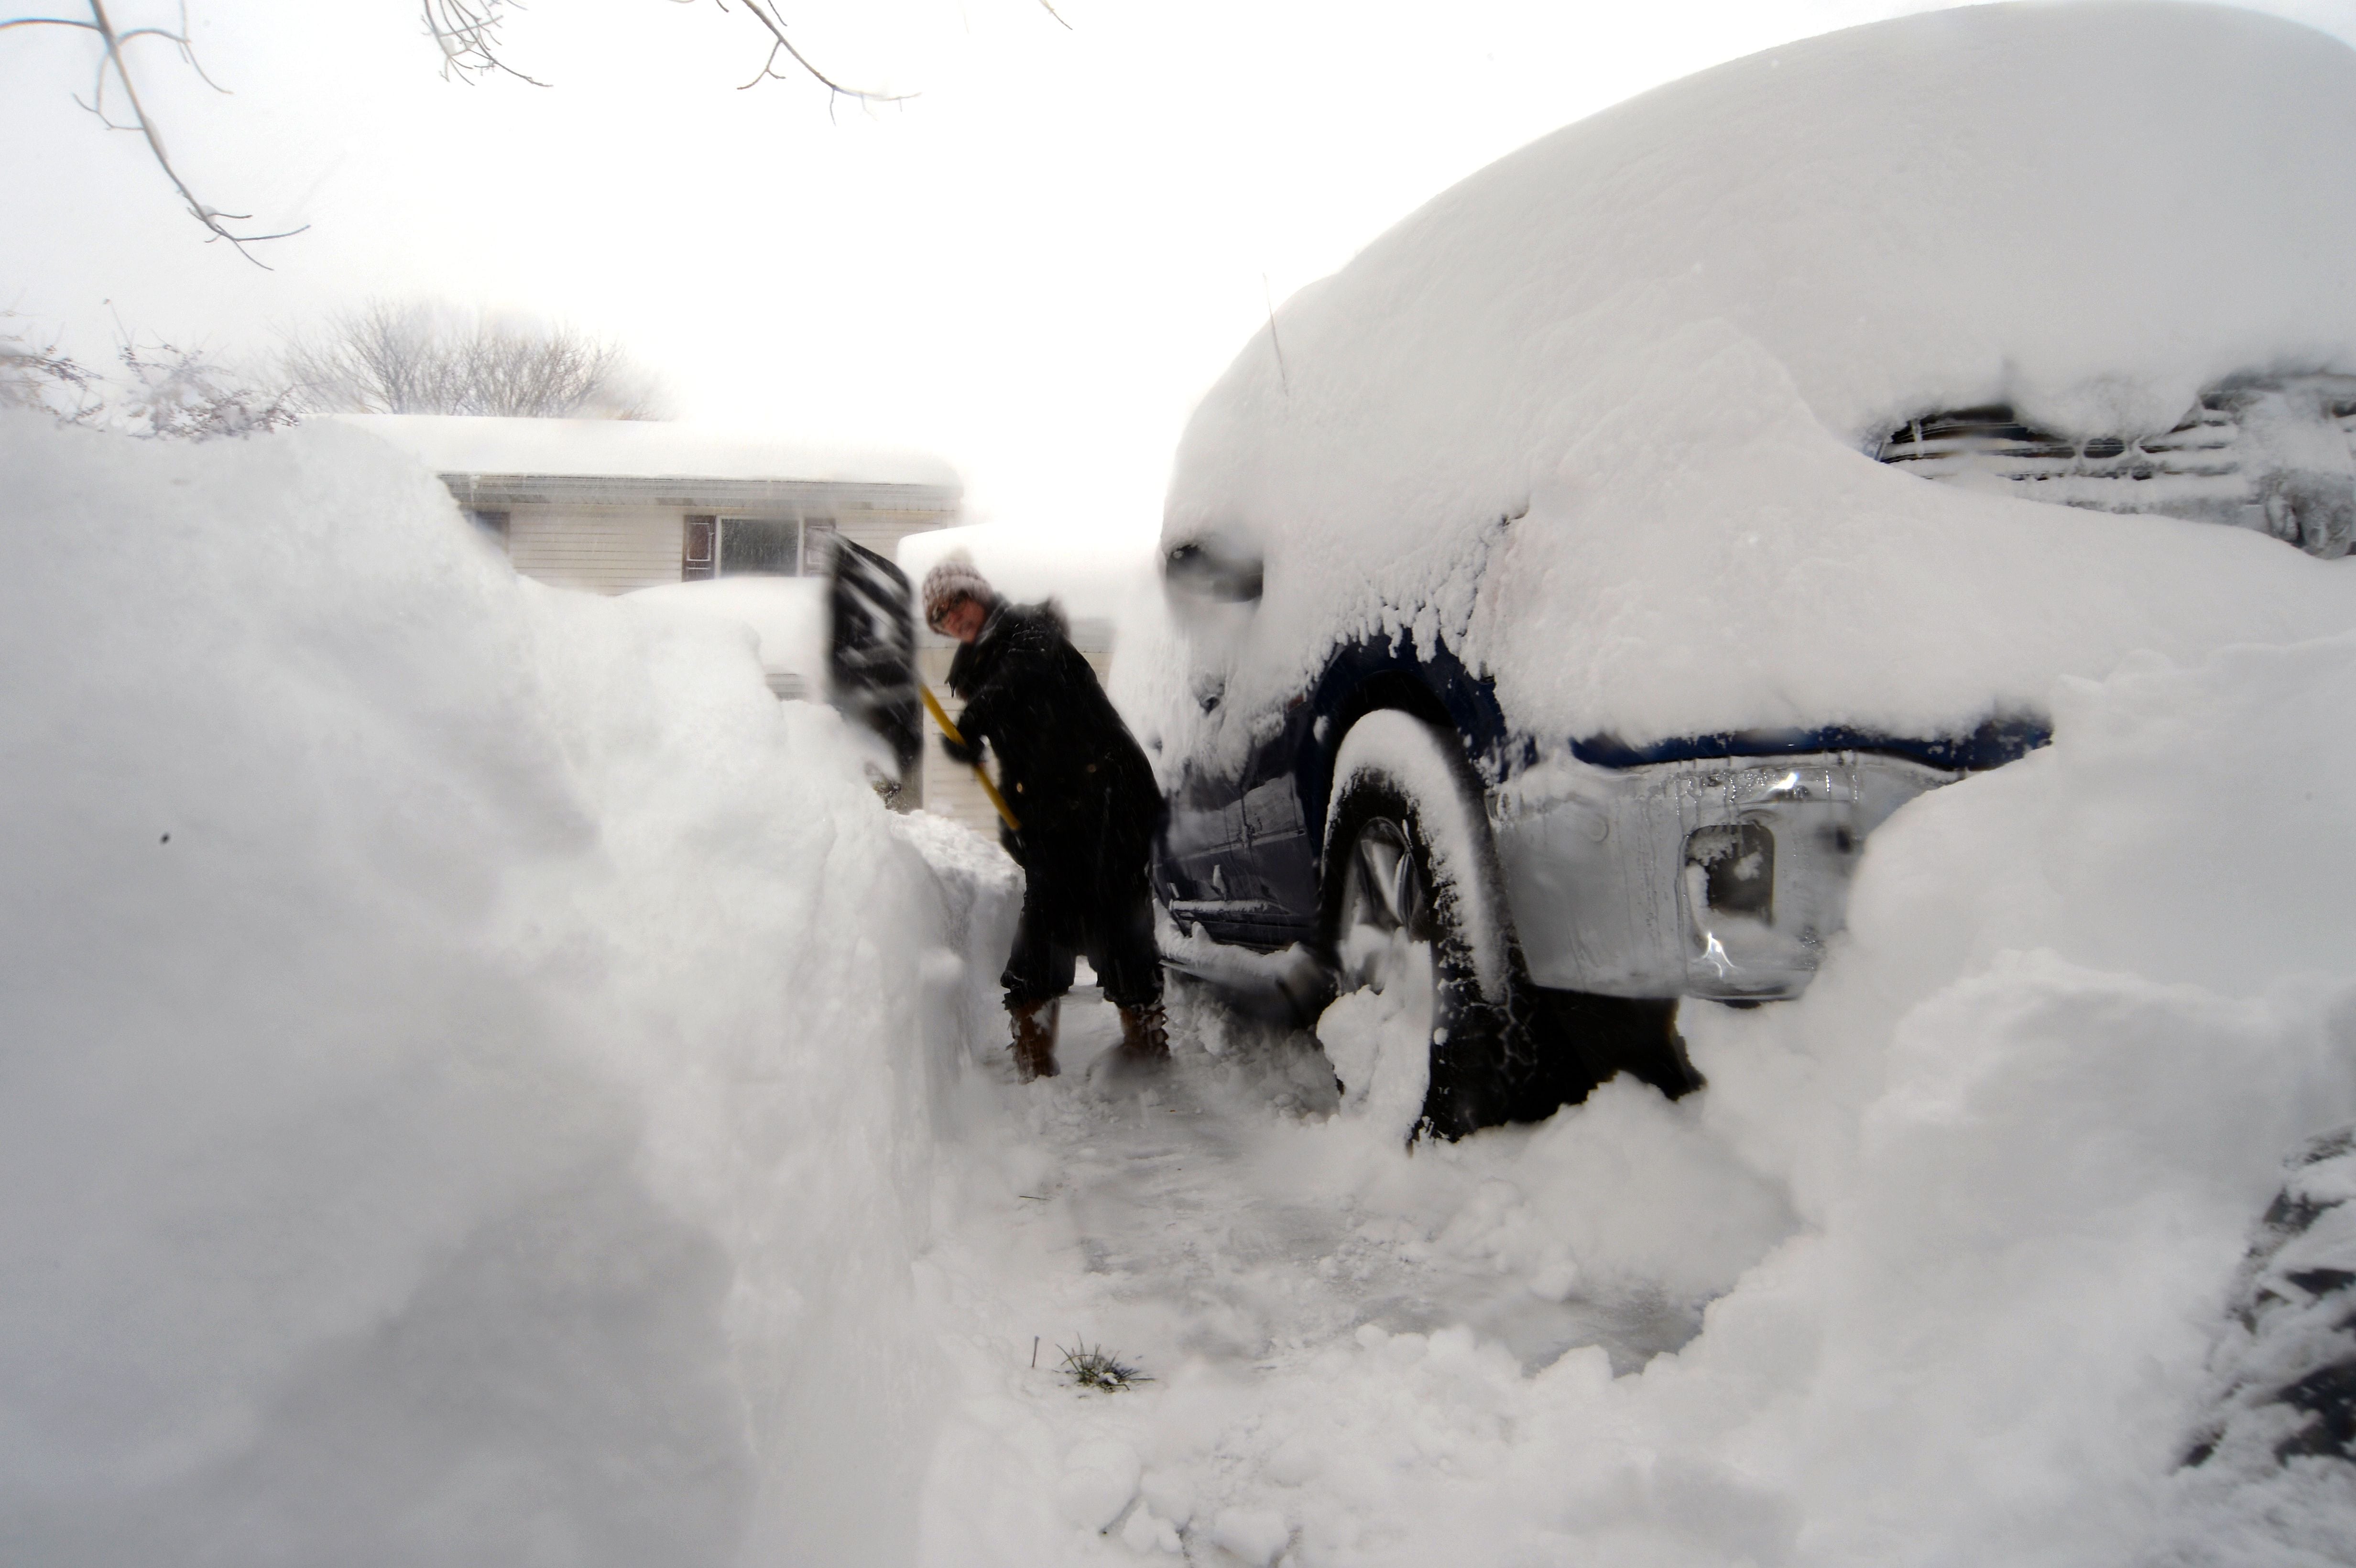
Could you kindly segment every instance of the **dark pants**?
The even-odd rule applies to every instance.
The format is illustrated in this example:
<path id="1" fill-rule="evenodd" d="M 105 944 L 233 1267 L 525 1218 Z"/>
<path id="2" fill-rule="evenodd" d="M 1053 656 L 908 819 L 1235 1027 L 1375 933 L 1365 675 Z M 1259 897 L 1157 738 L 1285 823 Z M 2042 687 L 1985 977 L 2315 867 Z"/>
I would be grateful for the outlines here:
<path id="1" fill-rule="evenodd" d="M 1123 1008 L 1157 1004 L 1162 993 L 1162 965 L 1155 941 L 1151 896 L 1141 876 L 1116 892 L 1072 885 L 1063 879 L 1033 873 L 1028 881 L 1018 931 L 1001 981 L 1009 1007 L 1054 999 L 1066 993 L 1074 981 L 1076 955 L 1086 955 L 1108 999 Z"/>

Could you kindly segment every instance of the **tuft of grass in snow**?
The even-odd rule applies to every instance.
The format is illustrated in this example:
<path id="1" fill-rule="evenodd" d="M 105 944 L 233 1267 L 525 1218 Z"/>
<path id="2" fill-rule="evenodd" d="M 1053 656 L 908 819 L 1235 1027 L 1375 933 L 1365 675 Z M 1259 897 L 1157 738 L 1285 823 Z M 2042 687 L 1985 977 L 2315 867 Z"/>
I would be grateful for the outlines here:
<path id="1" fill-rule="evenodd" d="M 1111 1392 L 1119 1392 L 1142 1382 L 1154 1381 L 1099 1347 L 1089 1347 L 1083 1340 L 1076 1349 L 1057 1348 L 1065 1355 L 1061 1370 L 1079 1387 Z"/>

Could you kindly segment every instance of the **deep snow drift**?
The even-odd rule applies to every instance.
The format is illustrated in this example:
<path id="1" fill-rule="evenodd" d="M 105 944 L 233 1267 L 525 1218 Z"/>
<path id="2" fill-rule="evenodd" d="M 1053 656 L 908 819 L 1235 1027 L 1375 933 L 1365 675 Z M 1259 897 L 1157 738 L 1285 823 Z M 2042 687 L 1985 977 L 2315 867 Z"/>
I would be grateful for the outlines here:
<path id="1" fill-rule="evenodd" d="M 973 1000 L 957 947 L 966 927 L 998 944 L 1007 872 L 927 873 L 915 828 L 879 807 L 832 713 L 770 697 L 744 633 L 530 585 L 476 539 L 430 472 L 348 428 L 187 448 L 70 432 L 0 418 L 0 672 L 8 719 L 0 737 L 0 1556 L 15 1563 L 691 1563 L 892 1561 L 914 1550 L 914 1499 L 934 1414 L 908 1262 L 926 1238 L 934 1120 Z"/>
<path id="2" fill-rule="evenodd" d="M 2166 432 L 2219 377 L 2356 368 L 2356 191 L 2340 151 L 2356 140 L 2356 53 L 2320 33 L 2243 11 L 2179 5 L 1974 5 L 1798 41 L 1659 89 L 1544 138 L 1445 192 L 1278 310 L 1199 406 L 1181 446 L 1167 502 L 1163 546 L 1219 535 L 1266 553 L 1266 598 L 1249 622 L 1203 627 L 1147 705 L 1173 748 L 1207 721 L 1237 750 L 1259 715 L 1304 688 L 1333 637 L 1410 631 L 1493 673 L 1508 719 L 1555 744 L 1607 731 L 1631 742 L 1733 729 L 1840 725 L 1912 735 L 1967 732 L 1992 714 L 2035 709 L 2062 675 L 2099 677 L 2136 648 L 2190 660 L 2232 642 L 2320 635 L 2356 624 L 2356 578 L 2237 529 L 2015 501 L 1924 482 L 1864 455 L 1899 420 L 2000 401 L 2067 435 Z M 1226 702 L 1205 721 L 1196 699 L 1223 679 Z"/>
<path id="3" fill-rule="evenodd" d="M 1751 1011 L 1689 1004 L 1682 1022 L 1709 1087 L 1676 1105 L 1622 1080 L 1545 1124 L 1404 1154 L 1376 1108 L 1330 1118 L 1278 1068 L 1299 1041 L 1257 1047 L 1279 1087 L 1253 1095 L 1229 1083 L 1253 1051 L 1214 1019 L 1168 1091 L 1141 1103 L 1095 1101 L 1069 1082 L 1008 1094 L 1015 1128 L 954 1195 L 962 1215 L 932 1253 L 966 1389 L 927 1486 L 927 1561 L 941 1564 L 1145 1561 L 1312 1564 L 1938 1564 L 2330 1563 L 2356 1541 L 2356 1466 L 2299 1457 L 2276 1477 L 2177 1469 L 2215 1392 L 2208 1367 L 2246 1239 L 2303 1138 L 2356 1115 L 2356 986 L 2346 892 L 2356 874 L 2345 780 L 2356 773 L 2356 635 L 2169 662 L 2153 655 L 2054 691 L 2052 747 L 1906 805 L 1867 848 L 1847 933 L 1804 1000 Z M 1113 1345 L 1158 1380 L 1131 1393 L 1087 1395 L 1025 1364 L 1032 1337 Z M 1225 1114 L 1217 1134 L 1178 1135 L 1209 1106 Z M 1321 1033 L 1367 1026 L 1330 1013 Z"/>

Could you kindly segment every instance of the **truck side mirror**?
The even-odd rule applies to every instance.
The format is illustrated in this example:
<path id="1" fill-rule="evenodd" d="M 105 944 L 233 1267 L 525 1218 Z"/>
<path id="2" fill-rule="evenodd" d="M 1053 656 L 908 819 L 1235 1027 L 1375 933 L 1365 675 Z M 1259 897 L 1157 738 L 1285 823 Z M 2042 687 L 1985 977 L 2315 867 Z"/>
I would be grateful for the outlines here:
<path id="1" fill-rule="evenodd" d="M 1165 554 L 1162 570 L 1168 592 L 1221 603 L 1249 603 L 1258 601 L 1263 593 L 1264 566 L 1258 551 L 1232 540 L 1210 537 L 1178 545 Z"/>

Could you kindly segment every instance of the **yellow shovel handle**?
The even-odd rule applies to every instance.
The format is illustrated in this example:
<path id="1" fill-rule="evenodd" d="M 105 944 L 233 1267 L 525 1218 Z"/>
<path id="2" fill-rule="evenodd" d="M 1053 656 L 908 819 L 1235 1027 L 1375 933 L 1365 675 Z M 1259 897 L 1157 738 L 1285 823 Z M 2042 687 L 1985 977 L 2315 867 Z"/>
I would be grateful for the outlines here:
<path id="1" fill-rule="evenodd" d="M 996 810 L 1010 830 L 1019 832 L 1021 825 L 999 790 L 977 761 L 971 765 L 976 779 Z M 960 745 L 967 743 L 928 687 L 920 683 L 920 692 L 926 707 L 939 728 L 951 742 Z"/>

